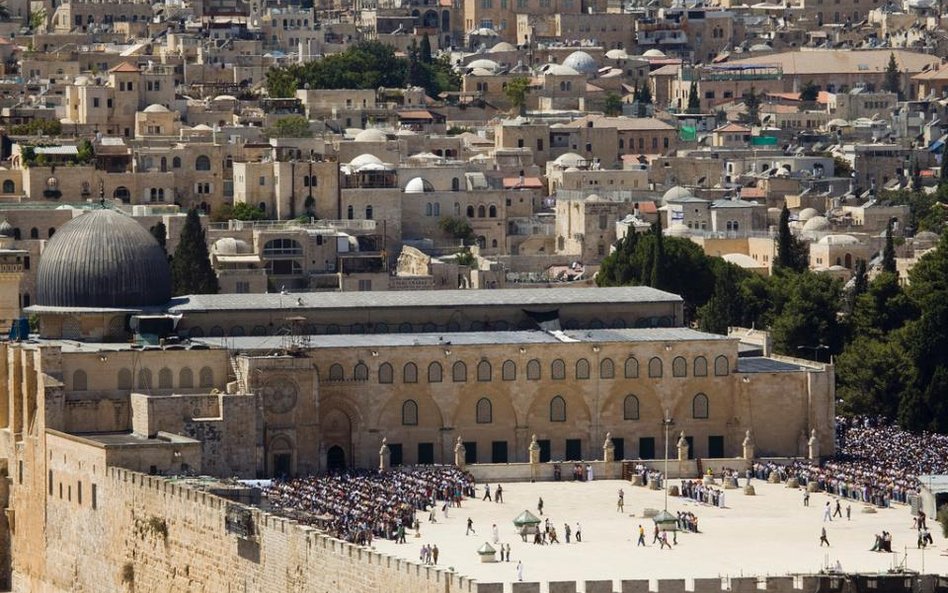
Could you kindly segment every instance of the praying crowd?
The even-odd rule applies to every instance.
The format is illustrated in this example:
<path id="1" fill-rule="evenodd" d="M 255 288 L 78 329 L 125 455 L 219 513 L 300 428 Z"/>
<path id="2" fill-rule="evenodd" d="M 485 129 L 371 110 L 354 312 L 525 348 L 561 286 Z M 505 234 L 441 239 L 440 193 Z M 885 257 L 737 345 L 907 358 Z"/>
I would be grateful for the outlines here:
<path id="1" fill-rule="evenodd" d="M 820 490 L 854 500 L 884 506 L 892 502 L 906 503 L 918 490 L 920 475 L 948 473 L 948 435 L 929 433 L 913 434 L 900 429 L 883 418 L 872 417 L 836 418 L 837 452 L 821 465 L 805 460 L 799 460 L 787 465 L 772 463 L 754 463 L 753 474 L 759 479 L 766 479 L 775 471 L 782 481 L 794 476 L 803 486 L 814 480 Z"/>
<path id="2" fill-rule="evenodd" d="M 719 488 L 715 488 L 705 485 L 702 480 L 681 480 L 680 497 L 689 498 L 696 502 L 706 504 L 717 507 L 724 507 L 724 491 Z"/>
<path id="3" fill-rule="evenodd" d="M 336 537 L 356 544 L 370 544 L 374 536 L 403 542 L 405 530 L 414 527 L 414 510 L 424 511 L 440 503 L 446 514 L 448 506 L 460 507 L 463 496 L 474 496 L 474 480 L 469 474 L 455 467 L 445 466 L 426 466 L 381 473 L 377 471 L 349 471 L 337 474 L 274 481 L 263 489 L 263 494 L 272 506 L 304 523 L 316 525 Z"/>

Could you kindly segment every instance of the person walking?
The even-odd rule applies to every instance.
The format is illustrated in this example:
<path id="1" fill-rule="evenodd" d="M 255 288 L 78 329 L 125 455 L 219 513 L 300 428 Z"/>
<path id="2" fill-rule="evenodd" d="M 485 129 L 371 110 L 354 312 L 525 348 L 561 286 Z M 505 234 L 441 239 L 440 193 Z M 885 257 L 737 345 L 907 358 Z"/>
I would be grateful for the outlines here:
<path id="1" fill-rule="evenodd" d="M 646 546 L 645 537 L 645 529 L 640 523 L 638 526 L 638 539 L 637 546 Z"/>
<path id="2" fill-rule="evenodd" d="M 835 508 L 832 516 L 834 517 L 838 517 L 842 518 L 842 513 L 841 504 L 839 499 L 836 499 L 835 504 Z"/>
<path id="3" fill-rule="evenodd" d="M 570 527 L 568 523 L 564 523 L 564 529 L 565 543 L 570 543 L 570 540 L 572 532 Z"/>
<path id="4" fill-rule="evenodd" d="M 503 501 L 503 491 L 502 487 L 499 483 L 495 491 L 494 502 L 497 503 L 502 503 Z"/>
<path id="5" fill-rule="evenodd" d="M 830 544 L 827 537 L 827 533 L 825 527 L 822 527 L 821 530 L 820 542 L 820 546 L 821 548 L 824 544 L 828 547 L 830 547 Z"/>
<path id="6" fill-rule="evenodd" d="M 618 491 L 617 508 L 617 512 L 624 512 L 624 491 L 620 488 Z"/>
<path id="7" fill-rule="evenodd" d="M 492 531 L 493 543 L 498 545 L 499 541 L 499 531 L 497 526 L 496 523 L 492 525 Z"/>
<path id="8" fill-rule="evenodd" d="M 506 562 L 509 562 L 510 560 L 510 554 L 511 548 L 509 543 L 507 544 L 506 545 Z"/>
<path id="9" fill-rule="evenodd" d="M 542 497 L 539 497 L 538 503 L 537 506 L 539 512 L 541 516 L 543 515 L 543 511 L 544 503 Z"/>
<path id="10" fill-rule="evenodd" d="M 846 511 L 846 517 L 847 521 L 850 521 L 851 519 L 851 505 L 849 504 L 847 504 Z"/>
<path id="11" fill-rule="evenodd" d="M 804 507 L 808 507 L 809 505 L 810 495 L 809 491 L 806 489 L 804 490 L 803 503 Z"/>
<path id="12" fill-rule="evenodd" d="M 831 502 L 827 501 L 824 507 L 823 516 L 823 522 L 828 522 L 826 521 L 832 522 L 832 513 Z"/>
<path id="13" fill-rule="evenodd" d="M 664 549 L 666 546 L 670 551 L 672 548 L 670 544 L 669 544 L 667 536 L 667 532 L 662 532 L 661 536 L 659 540 L 660 545 L 660 549 Z"/>
<path id="14" fill-rule="evenodd" d="M 575 534 L 576 542 L 578 543 L 582 542 L 581 529 L 581 524 L 577 520 L 576 525 Z"/>
<path id="15" fill-rule="evenodd" d="M 436 565 L 438 564 L 439 550 L 436 544 L 431 548 L 431 555 L 433 560 L 433 564 Z"/>
<path id="16" fill-rule="evenodd" d="M 482 499 L 484 501 L 492 501 L 491 492 L 489 484 L 485 483 L 484 491 L 484 495 Z"/>
<path id="17" fill-rule="evenodd" d="M 517 567 L 516 568 L 518 581 L 523 581 L 523 566 L 522 561 L 518 561 Z"/>
<path id="18" fill-rule="evenodd" d="M 467 527 L 465 535 L 469 535 L 470 533 L 474 533 L 476 536 L 476 532 L 473 527 L 473 522 L 472 520 L 469 516 L 467 519 Z"/>

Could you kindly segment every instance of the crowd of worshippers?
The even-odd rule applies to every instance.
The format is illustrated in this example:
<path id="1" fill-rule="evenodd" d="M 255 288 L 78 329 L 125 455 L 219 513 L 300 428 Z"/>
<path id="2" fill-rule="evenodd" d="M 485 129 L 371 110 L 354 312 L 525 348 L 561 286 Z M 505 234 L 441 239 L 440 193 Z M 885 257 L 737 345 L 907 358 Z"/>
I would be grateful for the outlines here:
<path id="1" fill-rule="evenodd" d="M 883 417 L 836 418 L 836 454 L 819 465 L 808 460 L 799 460 L 787 465 L 772 463 L 754 463 L 753 472 L 758 479 L 766 479 L 775 471 L 782 481 L 794 477 L 803 485 L 815 482 L 819 490 L 850 499 L 880 506 L 888 506 L 890 502 L 907 503 L 910 496 L 918 492 L 920 475 L 948 473 L 948 435 L 924 432 L 916 434 L 901 430 Z"/>
<path id="2" fill-rule="evenodd" d="M 723 490 L 705 485 L 702 480 L 682 480 L 680 490 L 680 497 L 689 498 L 693 501 L 717 507 L 724 508 L 724 494 Z"/>
<path id="3" fill-rule="evenodd" d="M 698 520 L 696 514 L 689 512 L 683 512 L 679 511 L 677 514 L 677 519 L 678 527 L 680 530 L 698 533 Z"/>
<path id="4" fill-rule="evenodd" d="M 655 481 L 660 489 L 662 487 L 663 477 L 662 472 L 652 469 L 641 463 L 640 463 L 635 466 L 635 472 L 640 478 L 643 486 L 647 486 L 651 482 Z"/>
<path id="5" fill-rule="evenodd" d="M 440 506 L 446 514 L 448 506 L 460 507 L 463 497 L 474 497 L 474 481 L 471 475 L 455 467 L 443 466 L 425 466 L 381 473 L 377 471 L 350 471 L 328 475 L 274 481 L 263 489 L 263 494 L 275 509 L 291 515 L 301 522 L 319 527 L 335 537 L 357 544 L 371 544 L 373 537 L 404 541 L 405 529 L 417 528 L 414 511 L 423 511 Z"/>

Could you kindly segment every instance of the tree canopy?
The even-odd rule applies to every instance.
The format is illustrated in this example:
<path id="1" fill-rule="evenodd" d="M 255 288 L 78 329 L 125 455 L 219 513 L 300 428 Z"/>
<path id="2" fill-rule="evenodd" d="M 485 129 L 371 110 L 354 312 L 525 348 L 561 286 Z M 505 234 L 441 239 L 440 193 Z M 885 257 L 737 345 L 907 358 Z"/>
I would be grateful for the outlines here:
<path id="1" fill-rule="evenodd" d="M 205 233 L 201 225 L 197 210 L 192 208 L 188 212 L 171 265 L 172 287 L 173 295 L 177 296 L 191 294 L 216 294 L 219 290 L 218 280 L 210 262 Z"/>

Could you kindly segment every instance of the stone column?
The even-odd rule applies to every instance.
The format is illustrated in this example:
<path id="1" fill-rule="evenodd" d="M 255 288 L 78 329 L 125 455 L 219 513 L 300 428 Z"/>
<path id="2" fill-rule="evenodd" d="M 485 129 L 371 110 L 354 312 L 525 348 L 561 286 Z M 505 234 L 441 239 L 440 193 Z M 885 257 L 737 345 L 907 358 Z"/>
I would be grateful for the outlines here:
<path id="1" fill-rule="evenodd" d="M 612 440 L 611 432 L 607 432 L 603 446 L 603 454 L 605 479 L 613 479 L 614 475 L 615 455 L 615 446 Z"/>
<path id="2" fill-rule="evenodd" d="M 535 434 L 533 434 L 528 448 L 531 477 L 532 482 L 537 480 L 539 470 L 540 448 Z"/>
<path id="3" fill-rule="evenodd" d="M 798 437 L 798 456 L 804 458 L 808 456 L 808 441 L 805 430 L 801 430 L 801 431 Z"/>
<path id="4" fill-rule="evenodd" d="M 462 441 L 462 437 L 458 435 L 454 449 L 454 463 L 457 467 L 462 469 L 465 467 L 466 459 L 466 449 Z"/>
<path id="5" fill-rule="evenodd" d="M 685 437 L 684 431 L 681 431 L 679 439 L 677 443 L 678 461 L 680 462 L 684 462 L 688 460 L 689 445 Z"/>
<path id="6" fill-rule="evenodd" d="M 816 434 L 816 429 L 812 429 L 810 437 L 808 443 L 808 458 L 815 461 L 819 460 L 820 456 L 820 446 L 818 438 Z"/>
<path id="7" fill-rule="evenodd" d="M 390 468 L 390 452 L 389 448 L 387 444 L 387 439 L 383 437 L 380 450 L 379 451 L 379 470 L 382 472 L 388 471 Z"/>
<path id="8" fill-rule="evenodd" d="M 743 457 L 748 463 L 752 462 L 755 456 L 755 443 L 750 430 L 747 430 L 745 436 L 743 443 Z"/>

